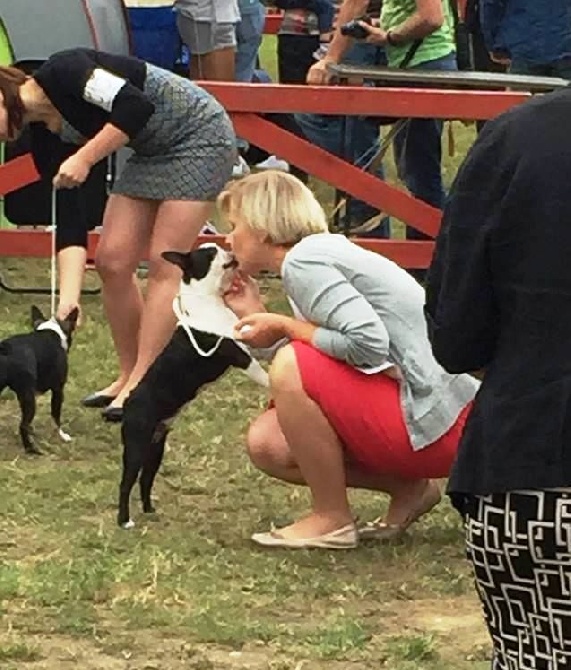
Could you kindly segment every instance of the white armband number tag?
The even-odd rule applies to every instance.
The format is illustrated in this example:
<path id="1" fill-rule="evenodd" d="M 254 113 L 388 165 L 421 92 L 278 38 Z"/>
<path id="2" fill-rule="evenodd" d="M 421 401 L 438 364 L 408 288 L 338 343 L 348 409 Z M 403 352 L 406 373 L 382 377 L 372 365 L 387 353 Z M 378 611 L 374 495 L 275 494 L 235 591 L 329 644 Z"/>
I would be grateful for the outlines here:
<path id="1" fill-rule="evenodd" d="M 112 109 L 113 103 L 120 90 L 127 84 L 126 80 L 104 69 L 96 68 L 86 83 L 83 95 L 84 100 L 101 108 L 108 112 Z"/>

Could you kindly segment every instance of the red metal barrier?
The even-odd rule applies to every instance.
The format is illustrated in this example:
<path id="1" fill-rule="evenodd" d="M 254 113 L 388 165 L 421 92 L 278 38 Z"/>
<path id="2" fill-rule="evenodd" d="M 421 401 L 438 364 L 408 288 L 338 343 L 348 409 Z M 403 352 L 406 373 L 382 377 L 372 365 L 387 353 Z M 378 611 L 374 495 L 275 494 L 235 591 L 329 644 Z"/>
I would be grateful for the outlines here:
<path id="1" fill-rule="evenodd" d="M 268 12 L 266 16 L 266 20 L 264 30 L 264 34 L 276 34 L 278 31 L 281 23 L 282 17 L 282 12 Z"/>
<path id="2" fill-rule="evenodd" d="M 365 248 L 381 253 L 404 267 L 415 268 L 427 267 L 432 256 L 433 242 L 415 242 L 400 240 L 384 240 L 358 239 L 358 243 Z M 45 258 L 51 254 L 51 233 L 38 230 L 19 230 L 19 231 L 0 229 L 0 256 Z M 206 242 L 214 242 L 226 246 L 224 235 L 203 235 L 198 238 L 196 245 Z M 93 258 L 96 250 L 99 234 L 95 232 L 89 234 L 88 247 L 88 257 Z"/>
<path id="3" fill-rule="evenodd" d="M 385 115 L 389 116 L 472 120 L 491 118 L 528 98 L 524 93 L 354 87 L 322 87 L 202 82 L 203 86 L 215 95 L 231 114 L 238 135 L 314 175 L 322 180 L 432 236 L 436 235 L 440 221 L 440 211 L 414 198 L 407 193 L 279 128 L 258 115 L 275 112 L 300 112 L 348 115 Z M 433 246 L 432 242 L 412 242 L 360 239 L 359 244 L 384 254 L 405 267 L 425 267 L 429 264 Z M 38 231 L 0 230 L 0 256 L 47 256 L 50 252 L 49 235 Z M 0 167 L 0 197 L 36 180 L 38 176 L 30 156 L 23 156 Z M 279 24 L 280 16 L 268 16 L 268 31 Z M 97 235 L 90 235 L 91 254 L 97 241 Z M 212 235 L 199 241 L 212 240 Z"/>

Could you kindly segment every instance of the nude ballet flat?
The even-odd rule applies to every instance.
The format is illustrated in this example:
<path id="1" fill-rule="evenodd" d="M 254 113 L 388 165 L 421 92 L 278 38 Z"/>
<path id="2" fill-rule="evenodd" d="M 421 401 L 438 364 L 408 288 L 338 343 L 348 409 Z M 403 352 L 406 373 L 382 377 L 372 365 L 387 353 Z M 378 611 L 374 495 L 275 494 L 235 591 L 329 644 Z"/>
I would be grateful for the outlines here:
<path id="1" fill-rule="evenodd" d="M 252 541 L 261 546 L 277 548 L 300 549 L 350 549 L 355 548 L 358 544 L 358 536 L 356 526 L 352 523 L 339 529 L 317 537 L 309 538 L 285 538 L 276 530 L 263 533 L 257 533 L 251 536 Z"/>
<path id="2" fill-rule="evenodd" d="M 358 528 L 358 537 L 363 540 L 372 539 L 386 541 L 395 539 L 402 535 L 411 525 L 417 521 L 425 514 L 432 510 L 441 501 L 441 494 L 440 489 L 437 484 L 429 486 L 417 504 L 411 511 L 404 522 L 397 524 L 390 524 L 383 521 L 382 517 L 366 523 Z"/>

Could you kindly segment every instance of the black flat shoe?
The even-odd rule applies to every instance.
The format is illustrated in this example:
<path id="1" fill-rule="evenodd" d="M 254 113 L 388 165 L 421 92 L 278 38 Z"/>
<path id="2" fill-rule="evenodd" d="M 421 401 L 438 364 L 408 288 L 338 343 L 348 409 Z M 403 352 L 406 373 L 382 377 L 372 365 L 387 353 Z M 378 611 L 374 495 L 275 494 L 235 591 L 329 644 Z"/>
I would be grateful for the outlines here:
<path id="1" fill-rule="evenodd" d="M 102 416 L 106 421 L 114 423 L 120 423 L 123 418 L 123 407 L 106 407 L 101 413 Z"/>
<path id="2" fill-rule="evenodd" d="M 105 408 L 114 400 L 116 396 L 107 395 L 95 392 L 84 397 L 81 401 L 82 405 L 87 408 L 98 408 L 100 409 Z"/>

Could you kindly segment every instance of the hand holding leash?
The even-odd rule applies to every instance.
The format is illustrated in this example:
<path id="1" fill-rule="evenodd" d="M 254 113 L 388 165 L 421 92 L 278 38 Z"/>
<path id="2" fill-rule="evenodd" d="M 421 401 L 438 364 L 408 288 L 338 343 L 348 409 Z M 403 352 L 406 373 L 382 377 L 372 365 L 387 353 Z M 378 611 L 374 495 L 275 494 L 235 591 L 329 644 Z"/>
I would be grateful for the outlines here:
<path id="1" fill-rule="evenodd" d="M 84 183 L 89 175 L 91 167 L 89 163 L 76 153 L 68 158 L 61 164 L 57 173 L 53 180 L 53 185 L 55 189 L 66 188 L 74 188 L 79 186 Z"/>

